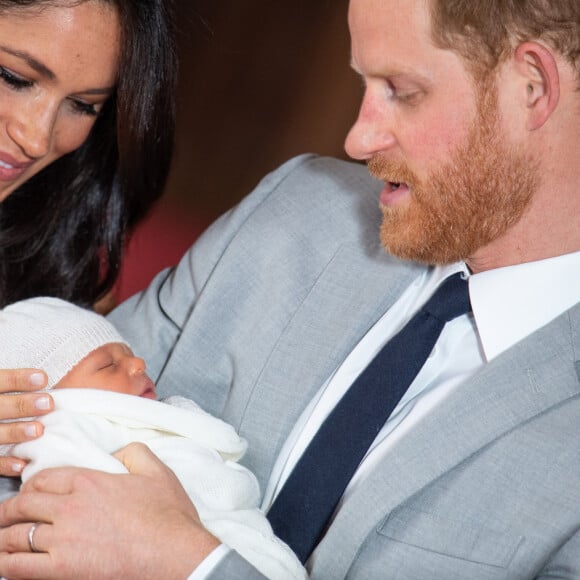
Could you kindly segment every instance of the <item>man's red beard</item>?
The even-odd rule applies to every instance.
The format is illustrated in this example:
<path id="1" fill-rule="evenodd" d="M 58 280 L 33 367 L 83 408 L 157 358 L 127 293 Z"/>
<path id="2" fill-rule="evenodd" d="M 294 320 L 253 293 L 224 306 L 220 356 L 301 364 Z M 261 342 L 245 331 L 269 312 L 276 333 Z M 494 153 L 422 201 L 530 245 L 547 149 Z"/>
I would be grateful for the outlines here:
<path id="1" fill-rule="evenodd" d="M 377 178 L 387 182 L 408 184 L 410 197 L 402 207 L 382 207 L 381 241 L 385 248 L 395 256 L 429 264 L 443 264 L 469 258 L 478 250 L 501 236 L 521 218 L 540 182 L 537 164 L 520 152 L 510 150 L 501 134 L 495 86 L 486 86 L 478 106 L 477 119 L 470 129 L 464 145 L 451 154 L 450 161 L 434 171 L 423 183 L 405 163 L 389 161 L 384 153 L 377 154 L 368 163 L 369 171 Z"/>

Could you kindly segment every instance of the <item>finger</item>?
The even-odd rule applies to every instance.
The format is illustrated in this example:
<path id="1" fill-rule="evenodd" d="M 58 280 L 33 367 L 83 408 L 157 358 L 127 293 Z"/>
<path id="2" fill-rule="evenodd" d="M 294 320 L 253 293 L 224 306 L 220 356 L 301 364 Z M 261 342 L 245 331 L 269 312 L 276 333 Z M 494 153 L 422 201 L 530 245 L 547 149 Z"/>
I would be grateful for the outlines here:
<path id="1" fill-rule="evenodd" d="M 47 383 L 47 377 L 44 371 L 36 369 L 0 369 L 0 393 L 18 392 L 25 391 L 32 391 L 41 389 L 45 387 Z"/>
<path id="2" fill-rule="evenodd" d="M 53 523 L 55 515 L 59 513 L 59 508 L 68 496 L 55 494 L 34 492 L 35 493 L 21 493 L 0 503 L 0 526 L 4 527 L 24 522 L 42 522 Z"/>
<path id="3" fill-rule="evenodd" d="M 44 428 L 40 422 L 36 421 L 19 421 L 10 423 L 0 423 L 0 445 L 10 445 L 36 438 L 43 434 Z M 16 475 L 20 475 L 26 464 L 23 459 L 11 456 L 0 456 L 0 475 L 12 477 Z M 0 397 L 0 404 L 3 400 L 2 395 Z M 7 449 L 4 453 L 8 453 L 11 450 Z"/>
<path id="4" fill-rule="evenodd" d="M 52 397 L 46 391 L 41 393 L 11 394 L 0 395 L 0 420 L 13 420 L 21 418 L 32 417 L 45 414 L 54 408 Z"/>
<path id="5" fill-rule="evenodd" d="M 33 544 L 38 553 L 47 551 L 42 547 L 48 545 L 42 541 L 45 537 L 45 531 L 48 531 L 49 524 L 37 522 L 35 524 L 27 522 L 17 524 L 0 529 L 0 545 L 3 551 L 11 553 L 22 552 L 31 552 L 30 539 L 31 531 Z M 44 526 L 45 530 L 41 530 Z"/>
<path id="6" fill-rule="evenodd" d="M 57 578 L 58 574 L 47 573 L 52 560 L 48 553 L 49 536 L 53 527 L 45 523 L 34 523 L 27 522 L 0 529 L 0 545 L 3 549 L 0 553 L 0 575 L 4 578 L 18 579 Z M 30 539 L 31 531 L 33 546 L 38 551 L 32 551 Z"/>
<path id="7" fill-rule="evenodd" d="M 41 536 L 45 529 L 48 529 L 48 524 L 41 522 L 35 522 L 28 527 L 27 533 L 26 537 L 29 551 L 32 553 L 40 553 L 49 551 L 42 548 L 44 544 L 39 536 Z M 39 530 L 43 528 L 42 532 Z"/>
<path id="8" fill-rule="evenodd" d="M 167 468 L 145 444 L 141 443 L 132 443 L 113 454 L 118 460 L 122 462 L 130 473 L 144 475 L 154 476 L 167 471 Z"/>
<path id="9" fill-rule="evenodd" d="M 2 578 L 9 578 L 12 580 L 19 580 L 24 579 L 31 580 L 35 580 L 39 579 L 48 580 L 59 578 L 58 573 L 48 572 L 54 566 L 50 554 L 46 553 L 12 553 L 0 552 L 0 574 Z"/>
<path id="10" fill-rule="evenodd" d="M 44 427 L 39 421 L 17 421 L 15 422 L 10 422 L 0 423 L 0 444 L 14 444 L 36 438 L 43 434 Z M 0 405 L 3 400 L 2 396 L 0 396 Z"/>
<path id="11" fill-rule="evenodd" d="M 0 457 L 0 476 L 7 477 L 15 477 L 20 476 L 27 462 L 15 457 Z"/>
<path id="12" fill-rule="evenodd" d="M 63 467 L 59 468 L 51 468 L 45 469 L 39 472 L 22 484 L 20 490 L 20 494 L 33 493 L 42 493 L 49 494 L 64 495 L 72 493 L 79 479 L 86 479 L 86 475 L 100 473 L 88 469 L 73 467 Z"/>

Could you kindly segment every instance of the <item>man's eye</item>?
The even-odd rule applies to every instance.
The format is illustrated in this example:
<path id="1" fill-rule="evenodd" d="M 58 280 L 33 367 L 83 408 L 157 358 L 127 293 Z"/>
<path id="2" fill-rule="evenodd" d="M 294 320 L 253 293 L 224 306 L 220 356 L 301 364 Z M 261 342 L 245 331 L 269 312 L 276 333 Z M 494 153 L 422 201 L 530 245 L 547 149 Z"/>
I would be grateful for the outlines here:
<path id="1" fill-rule="evenodd" d="M 399 101 L 410 104 L 413 104 L 419 100 L 420 96 L 420 91 L 414 91 L 412 92 L 399 92 L 396 97 Z"/>

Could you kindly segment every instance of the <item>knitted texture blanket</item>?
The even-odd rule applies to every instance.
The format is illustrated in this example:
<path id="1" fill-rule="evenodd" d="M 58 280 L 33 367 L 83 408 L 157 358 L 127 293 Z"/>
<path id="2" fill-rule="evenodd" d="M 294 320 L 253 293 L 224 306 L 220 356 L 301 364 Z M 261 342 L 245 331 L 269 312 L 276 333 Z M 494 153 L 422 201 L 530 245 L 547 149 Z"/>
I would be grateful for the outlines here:
<path id="1" fill-rule="evenodd" d="M 161 402 L 113 392 L 89 389 L 64 389 L 51 391 L 55 404 L 55 411 L 39 419 L 45 426 L 43 437 L 11 447 L 4 446 L 0 451 L 4 455 L 9 453 L 30 460 L 22 474 L 23 482 L 40 470 L 49 467 L 76 466 L 116 473 L 127 473 L 126 467 L 110 454 L 134 441 L 143 442 L 175 473 L 194 504 L 204 525 L 225 544 L 238 552 L 268 578 L 278 580 L 306 579 L 306 573 L 290 549 L 274 536 L 268 521 L 259 508 L 260 492 L 257 481 L 252 473 L 237 462 L 245 452 L 246 443 L 230 425 L 208 414 L 192 401 L 181 397 L 171 397 Z"/>

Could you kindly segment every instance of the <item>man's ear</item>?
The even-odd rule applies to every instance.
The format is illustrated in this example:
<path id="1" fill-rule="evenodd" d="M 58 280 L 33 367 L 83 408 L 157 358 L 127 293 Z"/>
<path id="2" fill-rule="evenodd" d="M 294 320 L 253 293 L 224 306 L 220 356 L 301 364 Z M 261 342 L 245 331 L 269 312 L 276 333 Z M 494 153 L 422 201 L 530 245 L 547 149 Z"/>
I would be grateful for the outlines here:
<path id="1" fill-rule="evenodd" d="M 515 64 L 521 77 L 523 89 L 525 93 L 524 99 L 528 110 L 528 129 L 534 130 L 543 126 L 557 106 L 560 96 L 560 73 L 558 64 L 551 50 L 538 42 L 528 41 L 517 46 L 514 54 Z"/>

